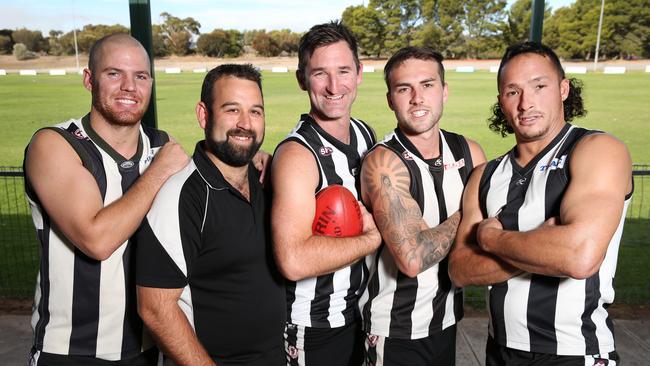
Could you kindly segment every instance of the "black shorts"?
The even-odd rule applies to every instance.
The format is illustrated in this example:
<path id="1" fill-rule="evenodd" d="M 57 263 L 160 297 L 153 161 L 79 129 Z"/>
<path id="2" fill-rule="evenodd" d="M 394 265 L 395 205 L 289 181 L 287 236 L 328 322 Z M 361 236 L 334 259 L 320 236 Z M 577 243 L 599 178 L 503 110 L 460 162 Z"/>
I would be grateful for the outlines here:
<path id="1" fill-rule="evenodd" d="M 159 353 L 157 348 L 154 347 L 134 357 L 117 361 L 109 361 L 92 357 L 82 356 L 62 355 L 42 352 L 32 348 L 29 358 L 29 365 L 32 366 L 115 366 L 156 366 L 158 362 Z"/>
<path id="2" fill-rule="evenodd" d="M 455 366 L 456 344 L 456 324 L 438 333 L 425 338 L 410 340 L 412 339 L 398 339 L 369 334 L 366 336 L 365 345 L 365 361 L 364 365 L 371 366 L 426 366 L 430 365 L 443 366 Z"/>
<path id="3" fill-rule="evenodd" d="M 285 328 L 285 349 L 287 366 L 360 366 L 363 358 L 363 336 L 359 322 L 356 322 L 346 326 L 335 328 L 317 328 L 307 327 L 291 324 L 287 324 Z"/>
<path id="4" fill-rule="evenodd" d="M 567 356 L 530 352 L 513 349 L 498 344 L 492 337 L 488 337 L 486 349 L 486 366 L 543 366 L 547 365 L 560 366 L 614 366 L 618 364 L 619 360 L 619 356 L 615 351 L 605 355 Z"/>

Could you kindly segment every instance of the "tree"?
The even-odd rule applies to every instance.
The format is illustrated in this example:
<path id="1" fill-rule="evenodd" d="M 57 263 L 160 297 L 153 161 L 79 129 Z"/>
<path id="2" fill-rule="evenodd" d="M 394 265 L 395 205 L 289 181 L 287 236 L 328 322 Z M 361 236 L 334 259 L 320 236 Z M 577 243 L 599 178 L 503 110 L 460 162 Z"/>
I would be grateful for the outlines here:
<path id="1" fill-rule="evenodd" d="M 64 32 L 57 30 L 49 30 L 49 36 L 47 39 L 49 46 L 49 54 L 54 55 L 64 55 L 65 51 L 60 41 L 60 39 Z"/>
<path id="2" fill-rule="evenodd" d="M 13 54 L 17 60 L 21 61 L 26 60 L 38 58 L 38 56 L 35 52 L 28 50 L 28 49 L 25 44 L 19 43 L 15 43 L 13 46 Z"/>
<path id="3" fill-rule="evenodd" d="M 415 37 L 417 23 L 420 21 L 420 0 L 371 0 L 368 7 L 377 11 L 385 33 L 384 47 L 386 52 L 393 53 L 404 46 L 411 45 L 412 41 Z"/>
<path id="4" fill-rule="evenodd" d="M 243 36 L 238 30 L 232 30 L 214 29 L 211 33 L 203 34 L 197 39 L 197 52 L 204 55 L 212 57 L 239 57 L 243 52 Z"/>
<path id="5" fill-rule="evenodd" d="M 282 50 L 276 40 L 271 37 L 269 33 L 263 32 L 265 33 L 258 33 L 253 40 L 252 46 L 256 51 L 259 55 L 263 56 L 268 57 L 278 56 L 282 51 Z"/>
<path id="6" fill-rule="evenodd" d="M 281 30 L 274 30 L 268 33 L 269 36 L 274 42 L 280 50 L 279 54 L 283 52 L 289 55 L 297 53 L 299 46 L 300 34 L 292 32 L 288 29 Z"/>
<path id="7" fill-rule="evenodd" d="M 198 36 L 200 33 L 200 23 L 191 17 L 181 19 L 163 11 L 160 15 L 164 22 L 160 25 L 161 29 L 161 35 L 165 38 L 165 43 L 170 52 L 176 55 L 185 55 L 190 53 L 190 49 L 192 36 Z"/>
<path id="8" fill-rule="evenodd" d="M 17 30 L 13 31 L 11 39 L 12 38 L 15 43 L 22 43 L 27 49 L 31 51 L 37 52 L 47 49 L 46 43 L 41 31 L 32 31 L 25 28 L 22 28 Z"/>
<path id="9" fill-rule="evenodd" d="M 414 44 L 433 48 L 448 58 L 455 58 L 464 56 L 466 52 L 465 39 L 462 34 L 463 30 L 462 24 L 456 20 L 464 14 L 464 9 L 461 2 L 453 0 L 424 0 L 422 3 L 422 11 L 423 25 L 419 28 L 415 38 Z"/>
<path id="10" fill-rule="evenodd" d="M 165 39 L 162 33 L 162 27 L 157 24 L 152 24 L 152 50 L 155 57 L 160 57 L 169 56 L 170 52 L 165 43 Z"/>
<path id="11" fill-rule="evenodd" d="M 518 0 L 510 6 L 510 8 L 507 12 L 507 20 L 504 24 L 503 35 L 505 46 L 528 40 L 530 33 L 530 29 L 532 13 L 532 0 Z M 546 3 L 544 13 L 544 19 L 548 20 L 551 16 L 551 8 Z"/>
<path id="12" fill-rule="evenodd" d="M 13 48 L 13 43 L 11 37 L 4 35 L 0 35 L 0 54 L 10 54 Z"/>
<path id="13" fill-rule="evenodd" d="M 505 16 L 504 10 L 506 5 L 506 0 L 468 0 L 462 3 L 464 11 L 458 20 L 462 23 L 466 36 L 467 55 L 474 58 L 489 57 L 498 57 L 500 52 L 499 46 L 501 43 L 499 38 L 501 29 L 503 29 L 503 20 Z"/>
<path id="14" fill-rule="evenodd" d="M 129 34 L 129 29 L 119 24 L 111 25 L 106 25 L 98 24 L 100 25 L 86 24 L 81 31 L 77 33 L 77 43 L 79 52 L 84 52 L 88 53 L 94 43 L 103 37 L 111 34 L 122 33 Z M 74 45 L 73 43 L 72 48 L 74 53 Z M 75 42 L 73 38 L 71 42 Z"/>
<path id="15" fill-rule="evenodd" d="M 261 33 L 266 33 L 266 29 L 256 29 L 252 30 L 245 30 L 243 33 L 243 42 L 244 46 L 251 46 L 252 48 L 253 41 L 256 36 Z"/>
<path id="16" fill-rule="evenodd" d="M 346 25 L 355 36 L 361 53 L 368 56 L 380 57 L 384 48 L 385 38 L 385 31 L 381 19 L 380 13 L 375 9 L 359 5 L 360 6 L 350 6 L 345 9 L 341 17 L 342 23 Z"/>

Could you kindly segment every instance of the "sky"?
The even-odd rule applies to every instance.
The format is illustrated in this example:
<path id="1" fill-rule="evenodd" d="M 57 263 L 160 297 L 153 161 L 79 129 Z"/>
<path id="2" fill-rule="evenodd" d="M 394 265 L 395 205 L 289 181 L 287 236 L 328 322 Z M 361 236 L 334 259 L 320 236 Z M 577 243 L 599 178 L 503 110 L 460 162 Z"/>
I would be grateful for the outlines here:
<path id="1" fill-rule="evenodd" d="M 200 33 L 209 33 L 215 28 L 244 30 L 251 29 L 264 29 L 268 30 L 288 28 L 296 32 L 306 31 L 313 25 L 340 18 L 342 13 L 348 6 L 365 4 L 369 1 L 355 0 L 150 0 L 152 23 L 161 23 L 160 14 L 165 11 L 179 18 L 192 17 L 201 24 Z M 25 27 L 31 30 L 41 30 L 45 36 L 51 30 L 71 31 L 74 27 L 80 29 L 87 24 L 120 24 L 129 27 L 129 0 L 22 0 L 18 1 L 0 0 L 0 28 L 16 29 Z M 576 0 L 545 0 L 554 9 L 571 4 Z M 508 0 L 509 5 L 516 0 Z M 309 4 L 309 9 L 305 9 L 305 4 Z"/>

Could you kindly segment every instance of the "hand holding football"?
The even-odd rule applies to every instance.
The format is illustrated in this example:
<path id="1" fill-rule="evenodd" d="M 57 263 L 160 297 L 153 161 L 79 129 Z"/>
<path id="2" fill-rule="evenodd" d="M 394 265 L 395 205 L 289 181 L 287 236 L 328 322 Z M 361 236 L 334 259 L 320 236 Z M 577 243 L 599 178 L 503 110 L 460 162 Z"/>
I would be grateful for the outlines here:
<path id="1" fill-rule="evenodd" d="M 363 222 L 359 205 L 357 200 L 349 190 L 340 185 L 330 185 L 317 193 L 316 198 L 316 207 L 314 220 L 312 226 L 312 231 L 314 235 L 338 237 L 343 237 L 356 236 L 361 234 L 363 229 Z"/>

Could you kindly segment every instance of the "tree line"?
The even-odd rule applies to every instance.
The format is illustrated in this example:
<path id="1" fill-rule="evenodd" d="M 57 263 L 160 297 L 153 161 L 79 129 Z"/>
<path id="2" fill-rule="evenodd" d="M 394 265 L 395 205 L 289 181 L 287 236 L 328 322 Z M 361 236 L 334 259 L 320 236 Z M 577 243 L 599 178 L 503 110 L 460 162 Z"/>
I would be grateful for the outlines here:
<path id="1" fill-rule="evenodd" d="M 343 11 L 341 19 L 357 37 L 362 55 L 370 57 L 387 57 L 404 45 L 421 45 L 433 47 L 447 58 L 498 58 L 509 44 L 525 40 L 529 37 L 532 0 L 518 0 L 507 10 L 507 0 L 370 0 L 367 5 L 350 6 Z M 200 33 L 201 24 L 191 17 L 181 19 L 165 12 L 160 15 L 162 22 L 152 26 L 154 56 L 199 54 L 214 57 L 237 57 L 245 53 L 253 53 L 263 56 L 296 55 L 301 34 L 287 29 L 267 31 L 263 29 L 241 31 L 229 29 L 215 29 L 208 33 Z M 650 58 L 650 0 L 606 0 L 599 53 L 604 58 Z M 572 5 L 554 10 L 546 6 L 542 41 L 555 49 L 560 56 L 566 59 L 592 59 L 595 51 L 601 0 L 576 0 Z M 40 32 L 23 28 L 15 30 L 0 29 L 0 53 L 14 53 L 18 59 L 34 58 L 40 54 L 71 55 L 75 53 L 74 32 L 51 31 L 45 36 Z M 120 25 L 94 25 L 90 24 L 77 31 L 77 51 L 87 53 L 94 42 L 105 35 L 118 32 L 129 33 L 128 28 Z"/>

